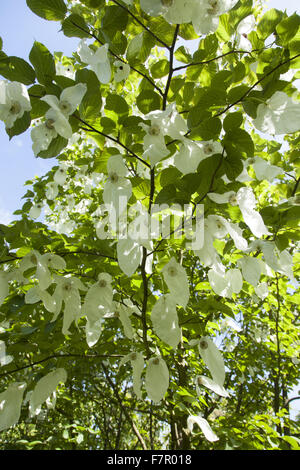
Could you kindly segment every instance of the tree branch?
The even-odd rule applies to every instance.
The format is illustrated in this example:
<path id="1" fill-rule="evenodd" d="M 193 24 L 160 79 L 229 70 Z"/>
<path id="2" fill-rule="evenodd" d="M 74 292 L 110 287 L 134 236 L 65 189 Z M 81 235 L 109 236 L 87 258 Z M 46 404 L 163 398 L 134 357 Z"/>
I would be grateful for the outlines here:
<path id="1" fill-rule="evenodd" d="M 103 363 L 102 362 L 102 367 L 104 371 L 106 378 L 109 383 L 109 384 L 113 390 L 113 392 L 126 418 L 131 425 L 133 430 L 142 446 L 143 450 L 147 450 L 147 448 L 144 441 L 135 424 L 133 420 L 123 405 L 122 401 L 120 397 L 117 389 L 114 383 L 110 377 L 108 373 L 107 369 Z"/>
<path id="2" fill-rule="evenodd" d="M 128 9 L 117 1 L 115 0 L 110 0 L 112 1 L 117 5 L 127 12 L 137 23 L 141 26 L 161 44 L 168 49 L 170 49 L 170 46 L 163 41 L 144 24 Z"/>
<path id="3" fill-rule="evenodd" d="M 254 83 L 242 96 L 233 103 L 229 105 L 224 109 L 213 116 L 211 117 L 217 117 L 223 114 L 229 110 L 231 108 L 240 102 L 244 100 L 253 89 L 266 78 L 273 73 L 279 68 L 295 59 L 300 56 L 300 53 L 290 58 L 279 64 Z"/>
<path id="4" fill-rule="evenodd" d="M 100 355 L 96 354 L 92 355 L 74 354 L 54 354 L 43 359 L 29 364 L 13 370 L 5 372 L 1 374 L 0 373 L 0 378 L 3 377 L 14 374 L 22 370 L 36 366 L 41 364 L 52 359 L 69 358 L 75 357 L 82 358 L 92 359 L 99 358 L 103 359 L 112 357 L 115 358 L 121 358 L 124 356 L 122 355 Z"/>
<path id="5" fill-rule="evenodd" d="M 163 94 L 163 110 L 165 110 L 166 109 L 167 99 L 168 92 L 171 84 L 172 76 L 174 71 L 173 67 L 174 57 L 174 51 L 178 34 L 180 26 L 181 25 L 176 25 L 176 26 L 173 38 L 172 44 L 169 50 L 170 51 L 169 58 L 169 72 L 166 85 L 165 90 Z"/>
<path id="6" fill-rule="evenodd" d="M 141 158 L 124 144 L 118 139 L 109 135 L 108 135 L 97 129 L 92 126 L 80 118 L 76 116 L 74 117 L 85 125 L 89 127 L 89 129 L 83 127 L 79 127 L 82 129 L 89 132 L 93 132 L 101 135 L 116 143 L 122 147 L 133 157 L 134 157 L 150 168 L 151 168 L 151 165 Z"/>
<path id="7" fill-rule="evenodd" d="M 114 57 L 120 61 L 130 66 L 130 68 L 147 80 L 152 86 L 158 90 L 161 95 L 163 95 L 162 91 L 149 76 L 148 76 L 134 67 L 123 59 L 123 58 L 119 56 L 115 53 L 109 48 L 108 47 L 108 52 Z M 99 39 L 96 35 L 88 30 L 86 30 L 72 21 L 71 22 L 74 26 L 78 28 L 95 39 L 99 44 L 104 45 L 105 43 Z"/>

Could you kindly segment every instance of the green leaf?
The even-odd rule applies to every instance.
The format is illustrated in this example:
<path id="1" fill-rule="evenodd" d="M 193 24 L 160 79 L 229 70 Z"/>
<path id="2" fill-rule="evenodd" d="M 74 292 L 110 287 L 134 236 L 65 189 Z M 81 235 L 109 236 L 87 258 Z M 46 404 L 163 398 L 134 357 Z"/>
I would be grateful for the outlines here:
<path id="1" fill-rule="evenodd" d="M 297 32 L 300 26 L 300 16 L 295 13 L 293 15 L 289 17 L 282 20 L 276 27 L 276 31 L 279 36 L 281 44 L 283 45 L 288 45 L 291 40 L 293 39 Z"/>
<path id="2" fill-rule="evenodd" d="M 181 172 L 175 167 L 170 167 L 163 170 L 162 171 L 160 175 L 160 183 L 162 187 L 175 183 L 177 180 L 181 178 Z"/>
<path id="3" fill-rule="evenodd" d="M 106 98 L 106 102 L 105 109 L 107 109 L 113 111 L 118 115 L 125 115 L 129 113 L 129 107 L 125 99 L 119 95 L 118 95 L 114 93 L 109 93 Z"/>
<path id="4" fill-rule="evenodd" d="M 105 5 L 105 0 L 81 0 L 81 4 L 82 2 L 85 5 L 90 8 L 97 9 Z"/>
<path id="5" fill-rule="evenodd" d="M 168 184 L 160 191 L 155 200 L 155 204 L 158 204 L 169 203 L 176 198 L 176 188 L 174 184 Z"/>
<path id="6" fill-rule="evenodd" d="M 225 171 L 227 177 L 232 181 L 234 181 L 238 175 L 242 172 L 243 168 L 242 160 L 235 155 L 236 154 L 232 154 L 227 156 L 224 160 L 223 164 Z"/>
<path id="7" fill-rule="evenodd" d="M 41 85 L 33 85 L 28 91 L 30 98 L 32 108 L 30 113 L 32 119 L 36 119 L 42 116 L 44 116 L 49 107 L 48 107 L 47 103 L 41 100 L 40 98 L 44 96 L 46 93 L 45 88 Z"/>
<path id="8" fill-rule="evenodd" d="M 41 43 L 35 41 L 29 55 L 29 59 L 35 70 L 38 81 L 42 84 L 46 85 L 52 82 L 56 74 L 55 62 L 53 56 L 46 47 Z"/>
<path id="9" fill-rule="evenodd" d="M 228 14 L 224 14 L 219 17 L 219 24 L 215 34 L 220 41 L 224 42 L 228 42 L 230 41 L 231 33 L 230 28 L 229 15 Z"/>
<path id="10" fill-rule="evenodd" d="M 174 34 L 174 27 L 167 22 L 162 16 L 158 17 L 151 17 L 147 25 L 148 27 L 155 35 L 166 43 L 170 45 L 172 44 L 172 42 Z M 161 46 L 160 42 L 156 40 L 156 45 Z M 182 24 L 180 28 L 183 26 Z"/>
<path id="11" fill-rule="evenodd" d="M 11 81 L 17 81 L 22 83 L 26 85 L 29 85 L 35 82 L 36 76 L 35 72 L 31 66 L 24 59 L 14 56 L 4 58 L 0 63 L 0 74 L 5 78 Z"/>
<path id="12" fill-rule="evenodd" d="M 151 90 L 142 90 L 142 92 L 137 96 L 136 101 L 137 106 L 140 111 L 144 114 L 146 114 L 150 112 L 161 108 L 161 97 L 155 92 Z"/>
<path id="13" fill-rule="evenodd" d="M 248 86 L 243 84 L 244 85 L 241 85 L 231 88 L 228 93 L 228 100 L 231 104 L 236 102 L 240 100 L 249 89 L 249 87 Z"/>
<path id="14" fill-rule="evenodd" d="M 257 29 L 258 36 L 264 40 L 271 34 L 275 31 L 275 29 L 276 25 L 280 22 L 283 16 L 283 12 L 276 9 L 272 8 L 265 13 L 258 24 Z"/>
<path id="15" fill-rule="evenodd" d="M 36 327 L 25 326 L 20 328 L 20 334 L 23 336 L 27 336 L 32 334 L 36 331 L 37 331 L 38 328 Z"/>
<path id="16" fill-rule="evenodd" d="M 240 112 L 231 112 L 233 113 L 229 113 L 225 118 L 223 122 L 223 127 L 226 132 L 227 132 L 236 128 L 240 127 L 243 121 L 243 114 Z"/>
<path id="17" fill-rule="evenodd" d="M 191 61 L 193 60 L 191 55 L 185 46 L 181 46 L 176 50 L 174 55 L 177 61 L 182 62 L 186 64 L 193 62 Z"/>
<path id="18" fill-rule="evenodd" d="M 25 112 L 22 117 L 16 120 L 12 128 L 8 129 L 6 129 L 7 134 L 8 134 L 10 139 L 14 136 L 18 135 L 26 131 L 29 127 L 31 123 L 31 117 L 30 112 Z"/>
<path id="19" fill-rule="evenodd" d="M 198 37 L 192 25 L 192 24 L 185 23 L 180 25 L 179 33 L 179 36 L 186 40 L 188 40 L 197 39 Z"/>
<path id="20" fill-rule="evenodd" d="M 169 61 L 165 59 L 162 59 L 152 65 L 150 69 L 152 77 L 155 78 L 160 78 L 167 75 L 169 72 Z"/>
<path id="21" fill-rule="evenodd" d="M 128 48 L 126 54 L 126 58 L 129 63 L 133 65 L 140 63 L 144 63 L 149 56 L 151 52 L 151 50 L 155 43 L 153 37 L 147 33 L 143 32 L 134 37 L 128 44 Z"/>
<path id="22" fill-rule="evenodd" d="M 128 21 L 128 15 L 126 11 L 122 8 L 116 5 L 112 6 L 107 6 L 105 9 L 105 13 L 102 19 L 102 29 L 109 34 L 110 37 L 113 34 L 118 31 L 125 31 Z"/>
<path id="23" fill-rule="evenodd" d="M 222 124 L 220 119 L 216 117 L 212 117 L 203 121 L 200 125 L 193 129 L 190 134 L 191 139 L 196 139 L 200 137 L 201 139 L 206 140 L 211 140 L 211 139 L 215 140 L 218 138 L 222 128 Z"/>
<path id="24" fill-rule="evenodd" d="M 228 131 L 225 136 L 224 140 L 224 144 L 227 152 L 235 153 L 237 155 L 245 154 L 245 156 L 249 158 L 253 157 L 254 153 L 254 144 L 252 139 L 250 135 L 244 130 L 239 128 L 237 128 Z"/>
<path id="25" fill-rule="evenodd" d="M 67 8 L 63 0 L 26 0 L 27 6 L 37 15 L 47 20 L 56 21 L 63 20 L 67 12 Z"/>
<path id="26" fill-rule="evenodd" d="M 98 79 L 96 75 L 93 71 L 86 69 L 81 69 L 76 71 L 76 83 L 85 83 L 87 86 L 87 91 L 81 103 L 79 108 L 80 116 L 84 119 L 91 119 L 96 118 L 100 115 L 100 111 L 102 106 L 102 98 L 100 89 L 100 85 Z"/>
<path id="27" fill-rule="evenodd" d="M 55 157 L 61 153 L 61 152 L 66 146 L 68 142 L 67 139 L 64 138 L 60 136 L 58 136 L 54 139 L 53 139 L 49 146 L 47 150 L 41 151 L 38 155 L 38 157 L 45 159 L 51 158 Z"/>
<path id="28" fill-rule="evenodd" d="M 89 28 L 84 19 L 84 18 L 77 14 L 72 14 L 66 18 L 63 22 L 62 25 L 62 29 L 65 36 L 70 37 L 86 38 L 90 37 L 89 30 Z"/>
<path id="29" fill-rule="evenodd" d="M 199 164 L 198 168 L 197 173 L 199 177 L 198 183 L 198 187 L 197 191 L 199 195 L 199 199 L 206 195 L 209 190 L 211 186 L 211 182 L 216 180 L 216 172 L 220 165 L 221 154 L 216 154 L 206 159 Z"/>

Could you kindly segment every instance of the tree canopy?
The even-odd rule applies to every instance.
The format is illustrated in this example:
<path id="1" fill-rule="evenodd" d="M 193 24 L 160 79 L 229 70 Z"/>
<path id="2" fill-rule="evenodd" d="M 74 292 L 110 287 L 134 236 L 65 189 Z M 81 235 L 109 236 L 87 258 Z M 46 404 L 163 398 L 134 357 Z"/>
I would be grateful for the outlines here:
<path id="1" fill-rule="evenodd" d="M 27 131 L 31 134 L 33 156 L 53 160 L 53 168 L 44 175 L 25 182 L 24 205 L 14 213 L 18 218 L 8 225 L 0 224 L 0 449 L 108 449 L 283 450 L 300 448 L 299 423 L 289 415 L 290 393 L 299 381 L 299 297 L 298 288 L 300 120 L 299 91 L 294 83 L 300 76 L 300 16 L 275 9 L 263 10 L 264 2 L 247 0 L 26 0 L 27 6 L 39 17 L 59 23 L 66 38 L 78 37 L 78 47 L 70 58 L 35 40 L 27 60 L 5 54 L 5 38 L 0 39 L 0 119 L 10 139 Z"/>

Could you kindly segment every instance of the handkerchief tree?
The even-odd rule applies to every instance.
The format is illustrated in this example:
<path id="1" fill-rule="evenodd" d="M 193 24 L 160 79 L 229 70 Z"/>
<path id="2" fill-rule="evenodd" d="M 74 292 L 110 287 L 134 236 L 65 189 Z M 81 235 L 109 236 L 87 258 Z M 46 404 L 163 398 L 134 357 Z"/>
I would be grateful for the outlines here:
<path id="1" fill-rule="evenodd" d="M 290 394 L 299 379 L 300 348 L 297 282 L 299 195 L 300 102 L 296 81 L 300 76 L 300 16 L 273 9 L 264 12 L 262 2 L 243 0 L 26 0 L 27 5 L 38 17 L 57 22 L 66 38 L 78 38 L 78 47 L 71 57 L 49 50 L 46 45 L 35 40 L 27 60 L 5 54 L 5 37 L 0 54 L 0 118 L 10 139 L 27 131 L 32 137 L 32 158 L 53 159 L 53 168 L 44 175 L 26 182 L 25 202 L 10 225 L 0 224 L 0 448 L 83 449 L 299 449 L 299 429 L 289 413 Z"/>

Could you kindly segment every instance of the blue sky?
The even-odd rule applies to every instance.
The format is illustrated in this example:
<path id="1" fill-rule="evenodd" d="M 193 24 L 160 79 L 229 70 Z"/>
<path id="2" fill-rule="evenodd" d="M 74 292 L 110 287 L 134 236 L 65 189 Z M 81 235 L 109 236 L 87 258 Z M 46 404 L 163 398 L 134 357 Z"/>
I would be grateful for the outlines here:
<path id="1" fill-rule="evenodd" d="M 0 11 L 0 33 L 3 40 L 3 49 L 6 54 L 21 57 L 28 61 L 28 57 L 34 41 L 36 40 L 46 45 L 51 52 L 62 51 L 66 55 L 71 55 L 79 43 L 79 39 L 73 38 L 66 38 L 60 30 L 60 23 L 47 21 L 33 14 L 26 4 L 25 0 L 10 0 L 1 2 Z M 12 217 L 12 212 L 20 207 L 22 203 L 20 199 L 26 191 L 23 185 L 25 181 L 37 175 L 41 175 L 55 164 L 54 159 L 48 160 L 36 159 L 32 153 L 30 131 L 15 137 L 10 142 L 5 131 L 4 124 L 0 121 L 0 146 L 1 150 L 0 177 L 0 223 L 7 223 Z"/>
<path id="2" fill-rule="evenodd" d="M 59 51 L 70 57 L 76 49 L 80 39 L 72 38 L 66 38 L 60 31 L 60 23 L 46 21 L 33 14 L 27 6 L 25 0 L 2 0 L 0 8 L 0 33 L 3 40 L 3 49 L 6 54 L 21 57 L 27 60 L 34 40 L 41 42 L 52 52 Z M 33 154 L 31 147 L 30 131 L 15 137 L 10 142 L 1 121 L 0 123 L 0 223 L 8 223 L 15 218 L 11 214 L 22 206 L 21 198 L 27 190 L 23 185 L 26 180 L 31 179 L 36 175 L 42 175 L 56 163 L 53 159 L 48 160 L 36 159 Z M 285 8 L 288 14 L 299 12 L 299 0 L 266 0 L 266 9 L 276 8 L 281 10 Z M 300 410 L 300 399 L 291 404 L 292 416 L 295 416 L 296 412 Z M 296 396 L 296 389 L 291 396 Z"/>

